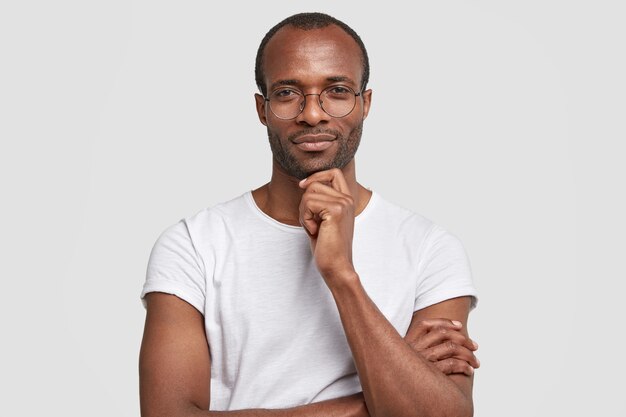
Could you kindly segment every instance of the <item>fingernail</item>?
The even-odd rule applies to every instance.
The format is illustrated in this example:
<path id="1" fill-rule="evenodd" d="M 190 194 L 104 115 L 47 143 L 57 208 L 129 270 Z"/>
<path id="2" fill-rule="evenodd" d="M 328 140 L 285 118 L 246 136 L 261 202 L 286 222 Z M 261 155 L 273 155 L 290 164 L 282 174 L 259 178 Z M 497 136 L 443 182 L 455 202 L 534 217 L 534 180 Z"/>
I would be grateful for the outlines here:
<path id="1" fill-rule="evenodd" d="M 473 341 L 472 342 L 474 346 L 476 350 L 477 349 L 478 349 L 479 346 L 477 342 Z"/>
<path id="2" fill-rule="evenodd" d="M 461 327 L 462 325 L 462 323 L 458 321 L 454 320 L 453 319 L 452 324 L 458 327 Z"/>
<path id="3" fill-rule="evenodd" d="M 302 179 L 299 183 L 299 186 L 302 186 L 305 181 L 306 183 L 307 178 Z"/>

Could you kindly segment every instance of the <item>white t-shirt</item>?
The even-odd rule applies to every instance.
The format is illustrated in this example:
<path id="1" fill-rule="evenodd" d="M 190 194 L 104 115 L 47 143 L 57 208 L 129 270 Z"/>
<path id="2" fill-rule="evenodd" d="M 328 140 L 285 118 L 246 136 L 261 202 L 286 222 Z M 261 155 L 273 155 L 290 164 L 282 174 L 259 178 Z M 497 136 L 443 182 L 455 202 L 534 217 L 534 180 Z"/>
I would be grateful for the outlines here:
<path id="1" fill-rule="evenodd" d="M 154 291 L 174 294 L 192 305 L 204 315 L 205 327 L 211 355 L 211 410 L 232 410 L 250 408 L 285 408 L 348 395 L 362 391 L 334 300 L 312 258 L 308 237 L 303 228 L 282 224 L 263 213 L 256 205 L 251 193 L 247 192 L 238 198 L 202 211 L 171 226 L 157 240 L 150 256 L 145 284 L 141 296 Z M 466 254 L 459 240 L 421 216 L 391 204 L 374 192 L 367 207 L 355 220 L 353 247 L 353 261 L 363 286 L 371 299 L 402 336 L 406 334 L 413 312 L 450 298 L 470 295 L 477 302 Z"/>

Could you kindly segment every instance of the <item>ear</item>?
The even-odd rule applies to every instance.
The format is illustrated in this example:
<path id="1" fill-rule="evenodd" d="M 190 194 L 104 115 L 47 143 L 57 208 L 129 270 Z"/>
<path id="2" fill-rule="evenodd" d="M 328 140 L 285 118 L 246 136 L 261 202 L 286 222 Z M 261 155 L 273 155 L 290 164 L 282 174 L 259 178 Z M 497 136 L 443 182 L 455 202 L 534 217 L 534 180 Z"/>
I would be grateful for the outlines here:
<path id="1" fill-rule="evenodd" d="M 256 104 L 256 108 L 258 117 L 260 121 L 263 125 L 267 126 L 266 107 L 266 103 L 265 99 L 262 95 L 257 93 L 254 96 Z"/>
<path id="2" fill-rule="evenodd" d="M 363 106 L 363 119 L 364 121 L 367 117 L 370 109 L 372 96 L 372 89 L 367 89 L 369 90 L 365 90 L 362 94 Z"/>

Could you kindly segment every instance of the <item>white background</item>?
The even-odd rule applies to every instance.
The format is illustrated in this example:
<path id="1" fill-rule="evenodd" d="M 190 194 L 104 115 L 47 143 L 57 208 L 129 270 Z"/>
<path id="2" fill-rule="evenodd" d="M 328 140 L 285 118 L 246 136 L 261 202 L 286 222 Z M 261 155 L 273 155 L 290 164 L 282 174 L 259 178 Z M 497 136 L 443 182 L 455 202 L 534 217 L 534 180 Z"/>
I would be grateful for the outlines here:
<path id="1" fill-rule="evenodd" d="M 161 231 L 181 218 L 263 184 L 269 177 L 271 157 L 264 128 L 258 123 L 254 109 L 253 61 L 260 39 L 271 26 L 296 11 L 324 11 L 344 20 L 362 35 L 371 57 L 373 107 L 366 123 L 357 165 L 359 180 L 392 201 L 427 216 L 462 238 L 469 254 L 481 299 L 469 322 L 483 364 L 475 379 L 476 416 L 626 416 L 623 379 L 626 374 L 623 295 L 626 222 L 624 120 L 626 107 L 625 10 L 623 1 L 566 1 L 316 2 L 279 1 L 214 3 L 207 1 L 59 1 L 4 1 L 0 7 L 0 171 L 1 191 L 0 416 L 135 416 L 139 415 L 137 362 L 145 312 L 139 298 L 150 248 Z"/>

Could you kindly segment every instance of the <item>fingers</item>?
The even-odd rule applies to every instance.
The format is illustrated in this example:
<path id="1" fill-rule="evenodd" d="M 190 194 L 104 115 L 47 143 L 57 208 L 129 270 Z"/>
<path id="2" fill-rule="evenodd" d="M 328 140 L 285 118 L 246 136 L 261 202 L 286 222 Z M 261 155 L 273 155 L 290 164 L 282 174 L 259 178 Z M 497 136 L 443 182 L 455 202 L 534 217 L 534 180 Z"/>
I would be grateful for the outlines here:
<path id="1" fill-rule="evenodd" d="M 321 194 L 316 194 L 310 193 L 304 195 L 301 201 L 299 210 L 300 214 L 300 222 L 310 235 L 315 236 L 318 232 L 321 221 L 331 221 L 335 218 L 341 218 L 345 216 L 354 217 L 353 201 L 348 197 L 337 197 Z"/>
<path id="2" fill-rule="evenodd" d="M 311 236 L 315 236 L 318 232 L 321 221 L 329 220 L 336 215 L 339 219 L 343 216 L 348 216 L 354 219 L 354 201 L 350 195 L 345 194 L 330 186 L 317 181 L 305 183 L 306 190 L 300 203 L 300 222 Z"/>
<path id="3" fill-rule="evenodd" d="M 415 349 L 419 350 L 424 349 L 439 343 L 446 338 L 442 336 L 448 333 L 458 333 L 462 328 L 462 323 L 448 319 L 438 318 L 429 319 L 421 320 L 416 323 L 411 325 L 411 329 L 404 339 Z M 430 335 L 427 339 L 423 339 L 435 328 L 440 335 L 439 336 Z"/>
<path id="4" fill-rule="evenodd" d="M 300 222 L 305 229 L 311 236 L 315 236 L 319 229 L 319 224 L 324 218 L 328 216 L 327 209 L 334 201 L 324 196 L 316 196 L 315 199 L 311 198 L 303 198 L 301 201 L 299 210 L 300 216 Z"/>
<path id="5" fill-rule="evenodd" d="M 326 183 L 315 181 L 313 182 L 307 181 L 305 194 L 308 193 L 322 194 L 331 196 L 339 198 L 344 198 L 353 199 L 350 195 L 337 190 Z"/>
<path id="6" fill-rule="evenodd" d="M 430 329 L 428 333 L 415 340 L 407 341 L 414 349 L 421 350 L 435 346 L 445 342 L 450 341 L 473 351 L 477 350 L 478 344 L 476 343 L 459 331 L 461 329 L 452 329 L 442 326 L 438 326 Z"/>
<path id="7" fill-rule="evenodd" d="M 344 194 L 351 195 L 350 190 L 341 170 L 337 168 L 334 168 L 329 170 L 321 171 L 315 173 L 303 180 L 299 184 L 301 188 L 307 188 L 309 184 L 313 182 L 317 182 L 329 184 L 332 188 Z"/>
<path id="8" fill-rule="evenodd" d="M 462 332 L 462 323 L 446 319 L 428 319 L 413 323 L 405 339 L 410 346 L 418 353 L 431 362 L 446 374 L 457 373 L 472 375 L 474 370 L 481 365 L 474 353 L 479 346 Z"/>
<path id="9" fill-rule="evenodd" d="M 447 375 L 454 374 L 464 374 L 470 377 L 474 372 L 474 368 L 467 363 L 466 361 L 454 358 L 449 358 L 444 360 L 436 362 L 433 365 L 440 369 L 443 373 Z"/>
<path id="10" fill-rule="evenodd" d="M 464 361 L 474 368 L 480 367 L 480 363 L 474 354 L 473 351 L 463 346 L 451 341 L 447 341 L 445 342 L 430 348 L 421 351 L 420 354 L 431 362 L 438 362 L 447 359 L 452 358 Z"/>

